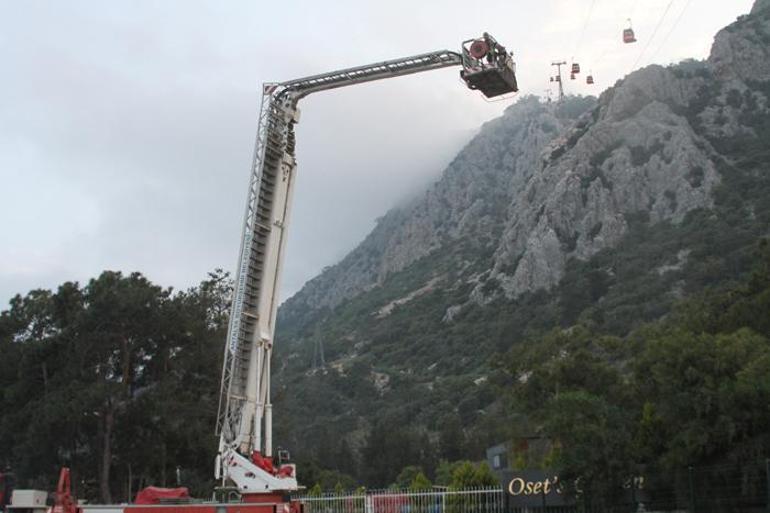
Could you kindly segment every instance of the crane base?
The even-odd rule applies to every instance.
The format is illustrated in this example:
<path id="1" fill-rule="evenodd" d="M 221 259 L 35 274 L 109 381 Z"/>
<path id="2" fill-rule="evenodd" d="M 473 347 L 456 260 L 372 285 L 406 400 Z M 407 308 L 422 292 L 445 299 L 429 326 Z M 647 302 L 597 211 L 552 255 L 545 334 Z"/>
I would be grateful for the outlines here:
<path id="1" fill-rule="evenodd" d="M 160 504 L 146 505 L 126 504 L 104 505 L 83 505 L 78 507 L 78 513 L 303 513 L 303 506 L 301 502 L 288 500 L 279 494 L 254 494 L 250 497 L 244 496 L 242 502 L 198 502 L 182 504 Z"/>

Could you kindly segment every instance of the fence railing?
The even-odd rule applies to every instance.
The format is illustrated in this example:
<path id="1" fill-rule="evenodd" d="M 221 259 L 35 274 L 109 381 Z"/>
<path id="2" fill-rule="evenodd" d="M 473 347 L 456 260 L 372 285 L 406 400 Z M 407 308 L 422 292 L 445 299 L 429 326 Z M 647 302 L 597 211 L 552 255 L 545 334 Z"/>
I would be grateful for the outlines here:
<path id="1" fill-rule="evenodd" d="M 360 493 L 326 493 L 319 496 L 301 495 L 294 497 L 305 505 L 305 513 L 506 513 L 504 491 L 500 487 L 457 490 L 434 490 L 426 491 L 388 490 L 368 491 Z"/>
<path id="2" fill-rule="evenodd" d="M 292 497 L 304 503 L 305 513 L 637 513 L 641 512 L 692 513 L 770 513 L 770 459 L 758 461 L 683 468 L 665 472 L 647 470 L 618 489 L 606 489 L 584 486 L 556 501 L 555 497 L 543 495 L 527 502 L 510 495 L 508 490 L 502 487 L 476 488 L 457 490 L 435 488 L 427 491 L 387 490 L 335 493 L 323 493 L 319 495 L 299 494 Z"/>

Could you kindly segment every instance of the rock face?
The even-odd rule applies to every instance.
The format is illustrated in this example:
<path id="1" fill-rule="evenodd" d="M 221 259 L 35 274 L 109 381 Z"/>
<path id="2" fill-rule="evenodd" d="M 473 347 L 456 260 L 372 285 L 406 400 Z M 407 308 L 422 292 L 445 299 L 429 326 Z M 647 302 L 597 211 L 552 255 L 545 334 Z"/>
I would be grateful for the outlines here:
<path id="1" fill-rule="evenodd" d="M 689 61 L 673 67 L 650 66 L 632 73 L 596 100 L 572 98 L 562 105 L 540 103 L 537 98 L 525 97 L 507 109 L 502 117 L 486 124 L 450 164 L 439 181 L 411 205 L 388 212 L 366 239 L 339 263 L 323 272 L 283 305 L 282 317 L 333 307 L 382 283 L 387 277 L 436 252 L 462 241 L 477 246 L 480 253 L 491 255 L 485 272 L 465 277 L 475 284 L 467 299 L 482 304 L 492 295 L 503 293 L 507 298 L 557 285 L 570 258 L 585 259 L 617 243 L 627 231 L 629 216 L 644 216 L 651 224 L 663 221 L 680 222 L 690 210 L 711 206 L 713 189 L 721 182 L 709 140 L 714 137 L 730 137 L 752 130 L 741 125 L 739 109 L 731 107 L 731 98 L 770 78 L 770 0 L 757 0 L 751 12 L 717 34 L 710 58 L 704 62 Z M 754 95 L 759 109 L 767 108 L 767 100 L 763 95 Z"/>
<path id="2" fill-rule="evenodd" d="M 556 108 L 542 104 L 537 98 L 528 97 L 508 108 L 503 116 L 484 125 L 479 133 L 457 156 L 444 172 L 442 178 L 421 197 L 410 205 L 388 212 L 364 241 L 340 262 L 306 284 L 304 288 L 282 307 L 283 311 L 332 307 L 378 284 L 392 273 L 403 269 L 423 257 L 459 239 L 470 238 L 488 243 L 499 239 L 503 219 L 512 200 L 523 192 L 535 173 L 539 172 L 542 151 L 556 137 L 575 121 L 575 115 L 595 105 L 592 99 L 572 100 L 567 108 Z"/>
<path id="3" fill-rule="evenodd" d="M 728 80 L 745 82 L 750 81 L 764 81 L 770 79 L 770 36 L 768 32 L 767 18 L 770 14 L 770 0 L 757 0 L 750 15 L 742 17 L 735 23 L 720 31 L 716 36 L 708 62 L 713 68 L 716 75 L 722 80 Z"/>
<path id="4" fill-rule="evenodd" d="M 751 14 L 757 14 L 761 11 L 770 9 L 770 0 L 756 0 L 756 1 L 751 11 Z"/>
<path id="5" fill-rule="evenodd" d="M 621 84 L 603 95 L 594 111 L 582 117 L 566 135 L 547 148 L 541 159 L 541 166 L 510 204 L 505 228 L 495 255 L 492 277 L 499 280 L 508 297 L 556 285 L 562 276 L 566 260 L 572 257 L 586 259 L 602 249 L 615 244 L 626 233 L 626 215 L 644 212 L 653 223 L 665 220 L 680 221 L 688 211 L 710 205 L 712 188 L 720 181 L 717 172 L 707 155 L 699 147 L 702 143 L 684 116 L 673 111 L 687 106 L 688 91 L 697 87 L 692 81 L 676 79 L 669 70 L 654 66 L 632 74 Z"/>

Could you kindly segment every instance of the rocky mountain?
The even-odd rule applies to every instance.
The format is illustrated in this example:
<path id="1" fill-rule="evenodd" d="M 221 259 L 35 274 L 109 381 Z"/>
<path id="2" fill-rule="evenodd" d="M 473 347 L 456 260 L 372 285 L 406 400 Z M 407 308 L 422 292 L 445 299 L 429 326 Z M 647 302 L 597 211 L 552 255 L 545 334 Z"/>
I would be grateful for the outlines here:
<path id="1" fill-rule="evenodd" d="M 438 447 L 443 458 L 458 437 L 467 440 L 461 451 L 470 456 L 503 435 L 495 389 L 495 355 L 532 340 L 541 330 L 588 321 L 623 336 L 640 322 L 665 316 L 676 299 L 691 292 L 739 278 L 747 269 L 746 257 L 757 236 L 768 236 L 770 213 L 770 0 L 757 0 L 751 12 L 716 34 L 710 58 L 666 67 L 654 65 L 635 71 L 596 98 L 570 98 L 562 104 L 544 103 L 533 97 L 522 98 L 484 128 L 458 154 L 437 182 L 419 199 L 387 213 L 364 241 L 342 260 L 306 284 L 279 312 L 278 383 L 293 388 L 279 390 L 276 399 L 284 420 L 278 431 L 293 448 L 340 461 L 361 456 L 367 438 L 382 425 L 401 426 Z"/>
<path id="2" fill-rule="evenodd" d="M 480 132 L 454 159 L 438 181 L 419 199 L 405 207 L 392 210 L 379 220 L 376 227 L 363 242 L 340 262 L 307 283 L 301 291 L 284 304 L 282 314 L 332 307 L 380 284 L 389 276 L 406 268 L 418 260 L 458 240 L 468 240 L 477 245 L 491 246 L 499 241 L 504 227 L 502 220 L 508 217 L 510 208 L 539 169 L 541 155 L 546 146 L 573 124 L 577 116 L 593 106 L 593 99 L 574 100 L 557 108 L 548 108 L 531 96 L 511 106 L 503 117 L 487 123 Z"/>

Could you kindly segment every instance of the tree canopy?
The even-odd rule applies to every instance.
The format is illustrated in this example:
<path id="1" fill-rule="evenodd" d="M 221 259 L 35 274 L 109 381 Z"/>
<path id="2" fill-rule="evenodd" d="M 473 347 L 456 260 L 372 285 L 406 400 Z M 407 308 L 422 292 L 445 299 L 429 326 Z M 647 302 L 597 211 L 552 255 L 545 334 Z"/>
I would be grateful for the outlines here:
<path id="1" fill-rule="evenodd" d="M 589 486 L 609 498 L 633 477 L 645 474 L 674 474 L 689 466 L 753 462 L 770 453 L 770 307 L 770 243 L 761 242 L 754 271 L 744 284 L 708 291 L 681 302 L 666 319 L 643 325 L 623 339 L 596 331 L 590 322 L 552 331 L 529 344 L 527 350 L 509 354 L 507 368 L 512 378 L 508 407 L 525 415 L 538 434 L 553 441 L 552 463 L 568 477 L 580 478 L 584 488 Z M 541 465 L 545 462 L 529 461 L 528 465 Z"/>
<path id="2" fill-rule="evenodd" d="M 174 485 L 177 466 L 187 486 L 209 493 L 215 446 L 213 435 L 222 347 L 230 290 L 228 275 L 218 270 L 196 288 L 176 293 L 153 284 L 139 273 L 104 272 L 84 286 L 69 281 L 55 291 L 37 290 L 11 300 L 9 309 L 0 313 L 0 386 L 0 456 L 17 471 L 22 485 L 50 489 L 60 466 L 70 465 L 75 473 L 73 483 L 79 497 L 105 501 L 123 500 L 147 484 Z"/>

